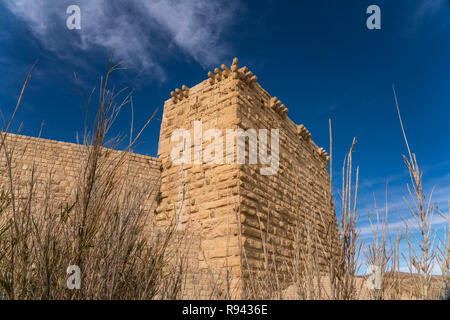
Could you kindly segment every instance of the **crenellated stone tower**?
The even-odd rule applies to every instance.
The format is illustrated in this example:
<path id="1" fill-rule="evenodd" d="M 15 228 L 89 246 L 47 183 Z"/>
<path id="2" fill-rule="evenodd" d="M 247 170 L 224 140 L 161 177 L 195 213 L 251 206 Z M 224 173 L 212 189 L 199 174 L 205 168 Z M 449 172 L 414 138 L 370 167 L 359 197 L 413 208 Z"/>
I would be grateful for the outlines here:
<path id="1" fill-rule="evenodd" d="M 239 68 L 236 57 L 229 69 L 225 64 L 208 73 L 208 78 L 191 88 L 184 86 L 171 92 L 171 98 L 165 102 L 161 128 L 158 154 L 162 165 L 161 178 L 160 203 L 158 207 L 158 218 L 162 223 L 174 218 L 179 231 L 189 235 L 190 249 L 186 287 L 187 298 L 208 298 L 212 286 L 227 292 L 238 298 L 245 297 L 249 279 L 270 264 L 280 281 L 288 283 L 299 240 L 298 225 L 312 220 L 316 232 L 319 236 L 323 230 L 323 217 L 328 215 L 335 224 L 336 220 L 331 205 L 331 199 L 327 169 L 329 155 L 311 140 L 311 135 L 304 125 L 297 125 L 287 117 L 288 110 L 277 98 L 270 95 L 258 84 L 256 76 L 246 67 Z M 226 134 L 227 130 L 257 130 L 266 129 L 269 133 L 273 129 L 279 129 L 279 152 L 271 156 L 277 158 L 278 168 L 275 174 L 261 174 L 261 168 L 268 166 L 259 162 L 250 164 L 249 155 L 253 151 L 249 137 L 245 147 L 245 163 L 227 162 L 228 157 L 237 157 L 239 151 L 236 142 L 230 150 L 225 144 L 225 138 L 218 142 L 223 144 L 223 163 L 199 161 L 198 153 L 207 149 L 217 139 L 199 139 L 195 135 L 195 123 L 201 123 L 202 132 L 214 129 Z M 183 143 L 191 161 L 184 163 L 175 163 L 172 152 L 178 143 Z M 173 135 L 180 130 L 189 130 L 190 139 L 180 139 L 180 135 Z M 270 144 L 268 152 L 274 148 Z"/>

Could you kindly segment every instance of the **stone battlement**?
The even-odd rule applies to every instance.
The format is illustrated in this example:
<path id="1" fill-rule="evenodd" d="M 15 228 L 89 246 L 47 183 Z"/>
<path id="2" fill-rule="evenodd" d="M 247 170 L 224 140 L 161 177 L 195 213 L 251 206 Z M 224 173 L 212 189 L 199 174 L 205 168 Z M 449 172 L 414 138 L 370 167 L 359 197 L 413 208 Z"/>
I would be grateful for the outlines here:
<path id="1" fill-rule="evenodd" d="M 260 269 L 265 257 L 275 257 L 281 275 L 288 277 L 287 265 L 292 265 L 296 248 L 295 235 L 299 221 L 313 221 L 320 235 L 323 230 L 321 215 L 333 215 L 327 168 L 329 158 L 327 152 L 312 141 L 310 133 L 304 125 L 297 125 L 287 116 L 288 110 L 277 97 L 273 97 L 258 84 L 256 76 L 246 67 L 238 68 L 238 61 L 235 57 L 230 68 L 224 65 L 208 73 L 208 78 L 192 88 L 175 89 L 165 103 L 161 129 L 158 155 L 162 165 L 161 190 L 161 202 L 158 208 L 158 216 L 176 216 L 181 226 L 179 230 L 186 230 L 186 225 L 200 237 L 200 245 L 194 269 L 200 272 L 209 268 L 216 270 L 226 270 L 232 279 L 231 286 L 241 293 L 251 272 Z M 279 129 L 279 169 L 275 175 L 260 175 L 262 164 L 214 163 L 188 163 L 175 166 L 170 154 L 176 142 L 170 140 L 175 130 L 186 129 L 195 137 L 193 125 L 194 121 L 201 121 L 203 131 L 210 129 L 225 132 L 229 129 L 265 129 L 269 131 L 274 128 Z M 207 148 L 213 141 L 194 141 L 192 148 Z M 237 146 L 231 150 L 227 149 L 226 153 L 236 155 Z M 246 159 L 251 151 L 247 144 L 245 151 Z M 263 245 L 262 229 L 265 237 Z M 202 292 L 201 297 L 208 293 Z"/>

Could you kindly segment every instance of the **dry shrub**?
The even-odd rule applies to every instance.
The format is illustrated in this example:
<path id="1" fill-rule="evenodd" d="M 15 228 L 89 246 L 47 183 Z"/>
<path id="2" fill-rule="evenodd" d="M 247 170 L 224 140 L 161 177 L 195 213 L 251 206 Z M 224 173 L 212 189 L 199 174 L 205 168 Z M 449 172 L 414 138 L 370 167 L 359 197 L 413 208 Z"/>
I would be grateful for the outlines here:
<path id="1" fill-rule="evenodd" d="M 407 207 L 411 216 L 410 220 L 402 217 L 405 227 L 404 236 L 408 245 L 408 255 L 403 254 L 404 259 L 410 272 L 411 276 L 414 280 L 414 287 L 412 291 L 412 297 L 422 299 L 437 298 L 431 289 L 433 268 L 436 262 L 436 256 L 437 252 L 436 243 L 436 232 L 433 228 L 433 219 L 436 212 L 435 204 L 432 202 L 433 188 L 427 202 L 423 185 L 423 174 L 419 167 L 417 159 L 415 154 L 411 152 L 406 134 L 404 128 L 394 86 L 393 91 L 400 124 L 408 153 L 408 157 L 403 156 L 412 183 L 407 185 L 409 199 L 404 199 Z"/>
<path id="2" fill-rule="evenodd" d="M 441 271 L 441 279 L 440 294 L 443 299 L 450 299 L 450 199 L 448 202 L 448 216 L 446 217 L 439 211 L 440 215 L 447 219 L 448 223 L 447 228 L 442 239 L 439 239 L 437 258 L 438 264 Z"/>
<path id="3" fill-rule="evenodd" d="M 375 208 L 377 223 L 373 226 L 369 213 L 369 218 L 372 228 L 372 243 L 367 246 L 366 256 L 368 263 L 377 266 L 380 271 L 382 286 L 378 289 L 370 290 L 369 295 L 371 299 L 435 299 L 448 297 L 449 252 L 448 229 L 444 233 L 442 240 L 433 228 L 433 220 L 436 212 L 445 217 L 435 206 L 432 200 L 433 187 L 427 201 L 423 185 L 423 173 L 420 168 L 415 154 L 411 151 L 402 121 L 396 93 L 393 85 L 393 92 L 399 120 L 408 154 L 408 156 L 403 156 L 409 175 L 411 183 L 406 185 L 409 197 L 404 199 L 409 215 L 408 219 L 399 212 L 405 228 L 402 233 L 397 230 L 396 238 L 392 240 L 387 220 L 388 215 L 387 188 L 386 189 L 386 199 L 385 216 L 380 223 L 380 214 L 375 201 Z M 401 254 L 410 274 L 400 272 L 400 244 L 403 238 L 406 242 L 409 251 Z M 442 274 L 439 276 L 434 274 L 434 266 L 438 263 Z"/>

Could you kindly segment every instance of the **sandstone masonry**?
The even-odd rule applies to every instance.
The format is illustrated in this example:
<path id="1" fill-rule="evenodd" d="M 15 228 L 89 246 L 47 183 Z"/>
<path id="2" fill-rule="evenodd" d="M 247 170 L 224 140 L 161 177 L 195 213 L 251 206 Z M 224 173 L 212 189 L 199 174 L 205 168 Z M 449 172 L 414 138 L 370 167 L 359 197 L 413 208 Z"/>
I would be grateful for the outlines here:
<path id="1" fill-rule="evenodd" d="M 149 209 L 155 212 L 157 221 L 162 225 L 176 220 L 178 233 L 185 234 L 189 249 L 185 282 L 185 298 L 211 298 L 211 288 L 232 292 L 232 297 L 243 298 L 248 278 L 263 267 L 265 258 L 269 257 L 276 266 L 280 281 L 289 281 L 289 266 L 293 264 L 295 253 L 296 232 L 299 221 L 312 221 L 319 234 L 324 227 L 319 215 L 334 215 L 330 200 L 329 176 L 327 172 L 328 154 L 311 140 L 311 135 L 304 125 L 297 125 L 287 117 L 288 110 L 277 97 L 273 97 L 258 84 L 257 77 L 245 67 L 238 69 L 238 62 L 235 58 L 230 68 L 224 65 L 207 74 L 209 78 L 191 88 L 184 86 L 171 92 L 172 97 L 165 102 L 158 149 L 158 158 L 130 154 L 130 173 L 144 184 L 153 183 L 157 186 L 147 200 Z M 279 169 L 275 175 L 260 175 L 261 164 L 248 164 L 248 146 L 246 150 L 246 164 L 226 164 L 204 163 L 174 164 L 170 155 L 174 144 L 171 140 L 172 134 L 177 129 L 193 130 L 193 121 L 201 121 L 204 131 L 214 128 L 224 132 L 228 129 L 279 129 Z M 21 155 L 21 176 L 29 174 L 34 157 L 40 181 L 43 183 L 49 173 L 53 172 L 58 196 L 67 197 L 71 191 L 80 165 L 80 158 L 84 147 L 79 145 L 10 134 L 7 142 L 17 144 L 17 152 Z M 0 156 L 0 161 L 5 162 L 4 156 Z M 202 148 L 206 148 L 207 142 L 203 142 Z"/>
<path id="2" fill-rule="evenodd" d="M 219 279 L 226 275 L 231 278 L 228 285 L 237 292 L 236 296 L 241 297 L 250 274 L 260 269 L 265 256 L 276 260 L 277 272 L 288 281 L 289 266 L 293 265 L 295 235 L 298 221 L 312 221 L 320 236 L 323 227 L 320 215 L 331 215 L 329 180 L 327 170 L 328 156 L 325 150 L 316 146 L 304 125 L 296 125 L 287 117 L 288 109 L 275 97 L 270 96 L 257 82 L 257 78 L 245 67 L 239 69 L 236 58 L 230 68 L 224 65 L 208 74 L 208 79 L 191 88 L 183 87 L 172 92 L 172 98 L 165 102 L 160 134 L 159 158 L 163 167 L 161 179 L 161 201 L 157 213 L 178 217 L 182 231 L 187 225 L 200 237 L 200 247 L 197 258 L 198 264 L 193 268 L 199 273 L 205 269 L 222 270 L 222 274 L 214 276 Z M 196 120 L 202 121 L 203 130 L 215 128 L 223 132 L 227 129 L 271 129 L 276 128 L 280 129 L 279 154 L 279 169 L 276 175 L 260 175 L 261 164 L 192 164 L 174 165 L 171 160 L 171 134 L 178 128 L 192 130 L 192 123 Z M 200 297 L 208 293 L 201 292 Z"/>

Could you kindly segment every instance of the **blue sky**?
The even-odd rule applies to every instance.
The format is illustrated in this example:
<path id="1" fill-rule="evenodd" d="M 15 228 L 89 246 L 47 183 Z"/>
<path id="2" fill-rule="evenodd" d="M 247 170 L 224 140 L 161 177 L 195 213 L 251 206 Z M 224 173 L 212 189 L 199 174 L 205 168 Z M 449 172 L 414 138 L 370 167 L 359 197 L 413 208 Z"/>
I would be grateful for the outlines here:
<path id="1" fill-rule="evenodd" d="M 76 132 L 83 132 L 84 107 L 76 89 L 72 73 L 77 72 L 82 90 L 87 93 L 105 71 L 109 56 L 114 49 L 117 59 L 125 59 L 129 68 L 116 74 L 113 79 L 118 87 L 126 85 L 134 89 L 135 128 L 142 126 L 155 109 L 159 109 L 157 117 L 143 135 L 135 151 L 155 157 L 163 104 L 171 90 L 184 84 L 191 86 L 205 79 L 208 71 L 224 63 L 229 65 L 235 56 L 257 76 L 261 85 L 271 94 L 278 96 L 289 109 L 289 116 L 296 124 L 304 123 L 311 132 L 314 141 L 328 150 L 328 118 L 333 120 L 333 139 L 336 188 L 340 179 L 340 165 L 355 135 L 358 141 L 353 157 L 354 164 L 360 167 L 360 204 L 362 237 L 368 237 L 366 211 L 373 208 L 373 196 L 383 206 L 385 186 L 389 181 L 389 222 L 396 227 L 400 219 L 396 210 L 406 213 L 402 197 L 407 196 L 408 173 L 401 157 L 406 151 L 397 116 L 391 86 L 395 84 L 405 127 L 411 147 L 424 171 L 424 183 L 428 195 L 433 186 L 438 186 L 433 199 L 444 211 L 450 194 L 450 120 L 450 4 L 449 0 L 343 1 L 211 1 L 207 0 L 173 1 L 105 1 L 0 0 L 0 108 L 7 118 L 11 113 L 27 71 L 35 60 L 39 61 L 16 118 L 15 131 L 23 123 L 22 134 L 37 136 L 44 121 L 43 138 L 76 142 Z M 381 30 L 367 30 L 366 25 L 366 8 L 373 3 L 381 7 Z M 81 7 L 81 30 L 67 30 L 66 25 L 66 8 L 74 3 Z M 126 108 L 113 129 L 114 133 L 128 134 L 131 112 Z M 434 228 L 441 234 L 445 224 L 437 220 Z"/>

